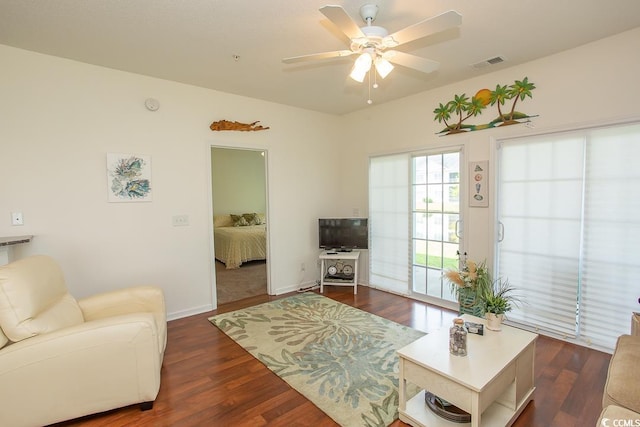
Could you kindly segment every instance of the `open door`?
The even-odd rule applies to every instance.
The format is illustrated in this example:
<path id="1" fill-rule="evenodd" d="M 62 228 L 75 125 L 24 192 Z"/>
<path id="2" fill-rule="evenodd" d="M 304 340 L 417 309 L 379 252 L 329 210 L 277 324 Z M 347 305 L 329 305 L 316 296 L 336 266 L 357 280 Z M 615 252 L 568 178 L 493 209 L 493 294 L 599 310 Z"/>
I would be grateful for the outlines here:
<path id="1" fill-rule="evenodd" d="M 267 180 L 266 154 L 263 150 L 211 146 L 211 169 L 213 245 L 213 270 L 217 305 L 219 305 L 257 295 L 269 293 L 268 261 Z"/>

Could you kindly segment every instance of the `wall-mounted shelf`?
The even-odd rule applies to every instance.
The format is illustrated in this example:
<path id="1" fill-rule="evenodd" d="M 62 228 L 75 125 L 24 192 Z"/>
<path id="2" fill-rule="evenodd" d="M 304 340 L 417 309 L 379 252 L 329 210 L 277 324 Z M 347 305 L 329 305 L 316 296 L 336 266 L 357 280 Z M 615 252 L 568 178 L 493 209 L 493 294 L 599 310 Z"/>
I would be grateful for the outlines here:
<path id="1" fill-rule="evenodd" d="M 0 265 L 8 264 L 11 260 L 10 252 L 12 246 L 25 243 L 29 243 L 33 237 L 32 235 L 27 235 L 23 236 L 16 236 L 0 237 Z"/>

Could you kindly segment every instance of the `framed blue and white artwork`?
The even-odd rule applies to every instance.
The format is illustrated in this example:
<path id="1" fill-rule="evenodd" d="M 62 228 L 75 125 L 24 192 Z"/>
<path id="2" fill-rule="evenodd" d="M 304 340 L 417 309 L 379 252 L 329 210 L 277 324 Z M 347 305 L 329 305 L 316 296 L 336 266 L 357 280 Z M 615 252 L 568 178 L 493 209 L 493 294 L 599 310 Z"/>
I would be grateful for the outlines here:
<path id="1" fill-rule="evenodd" d="M 151 174 L 151 157 L 147 155 L 129 154 L 117 154 L 107 153 L 107 176 L 108 198 L 108 202 L 146 202 L 152 200 Z"/>

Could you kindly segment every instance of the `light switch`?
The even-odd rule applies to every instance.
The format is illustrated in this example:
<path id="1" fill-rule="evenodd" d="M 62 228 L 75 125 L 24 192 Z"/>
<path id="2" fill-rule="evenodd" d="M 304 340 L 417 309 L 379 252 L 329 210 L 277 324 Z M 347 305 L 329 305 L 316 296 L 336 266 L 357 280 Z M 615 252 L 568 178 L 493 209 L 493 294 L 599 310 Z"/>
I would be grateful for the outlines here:
<path id="1" fill-rule="evenodd" d="M 189 216 L 187 215 L 176 215 L 172 217 L 172 225 L 175 226 L 188 226 L 189 224 Z"/>

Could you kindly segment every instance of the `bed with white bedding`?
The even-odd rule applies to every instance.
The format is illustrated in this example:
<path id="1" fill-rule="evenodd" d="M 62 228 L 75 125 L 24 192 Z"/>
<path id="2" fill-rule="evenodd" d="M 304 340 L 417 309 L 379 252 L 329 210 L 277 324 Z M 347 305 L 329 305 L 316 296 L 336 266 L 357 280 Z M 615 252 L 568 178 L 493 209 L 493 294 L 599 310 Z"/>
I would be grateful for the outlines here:
<path id="1" fill-rule="evenodd" d="M 266 225 L 264 222 L 264 215 L 258 214 L 245 214 L 241 215 L 222 215 L 214 217 L 214 246 L 215 258 L 225 264 L 227 269 L 233 269 L 238 268 L 245 262 L 257 260 L 265 260 L 267 255 L 266 240 Z M 233 221 L 240 217 L 244 217 L 245 221 L 239 220 Z"/>

